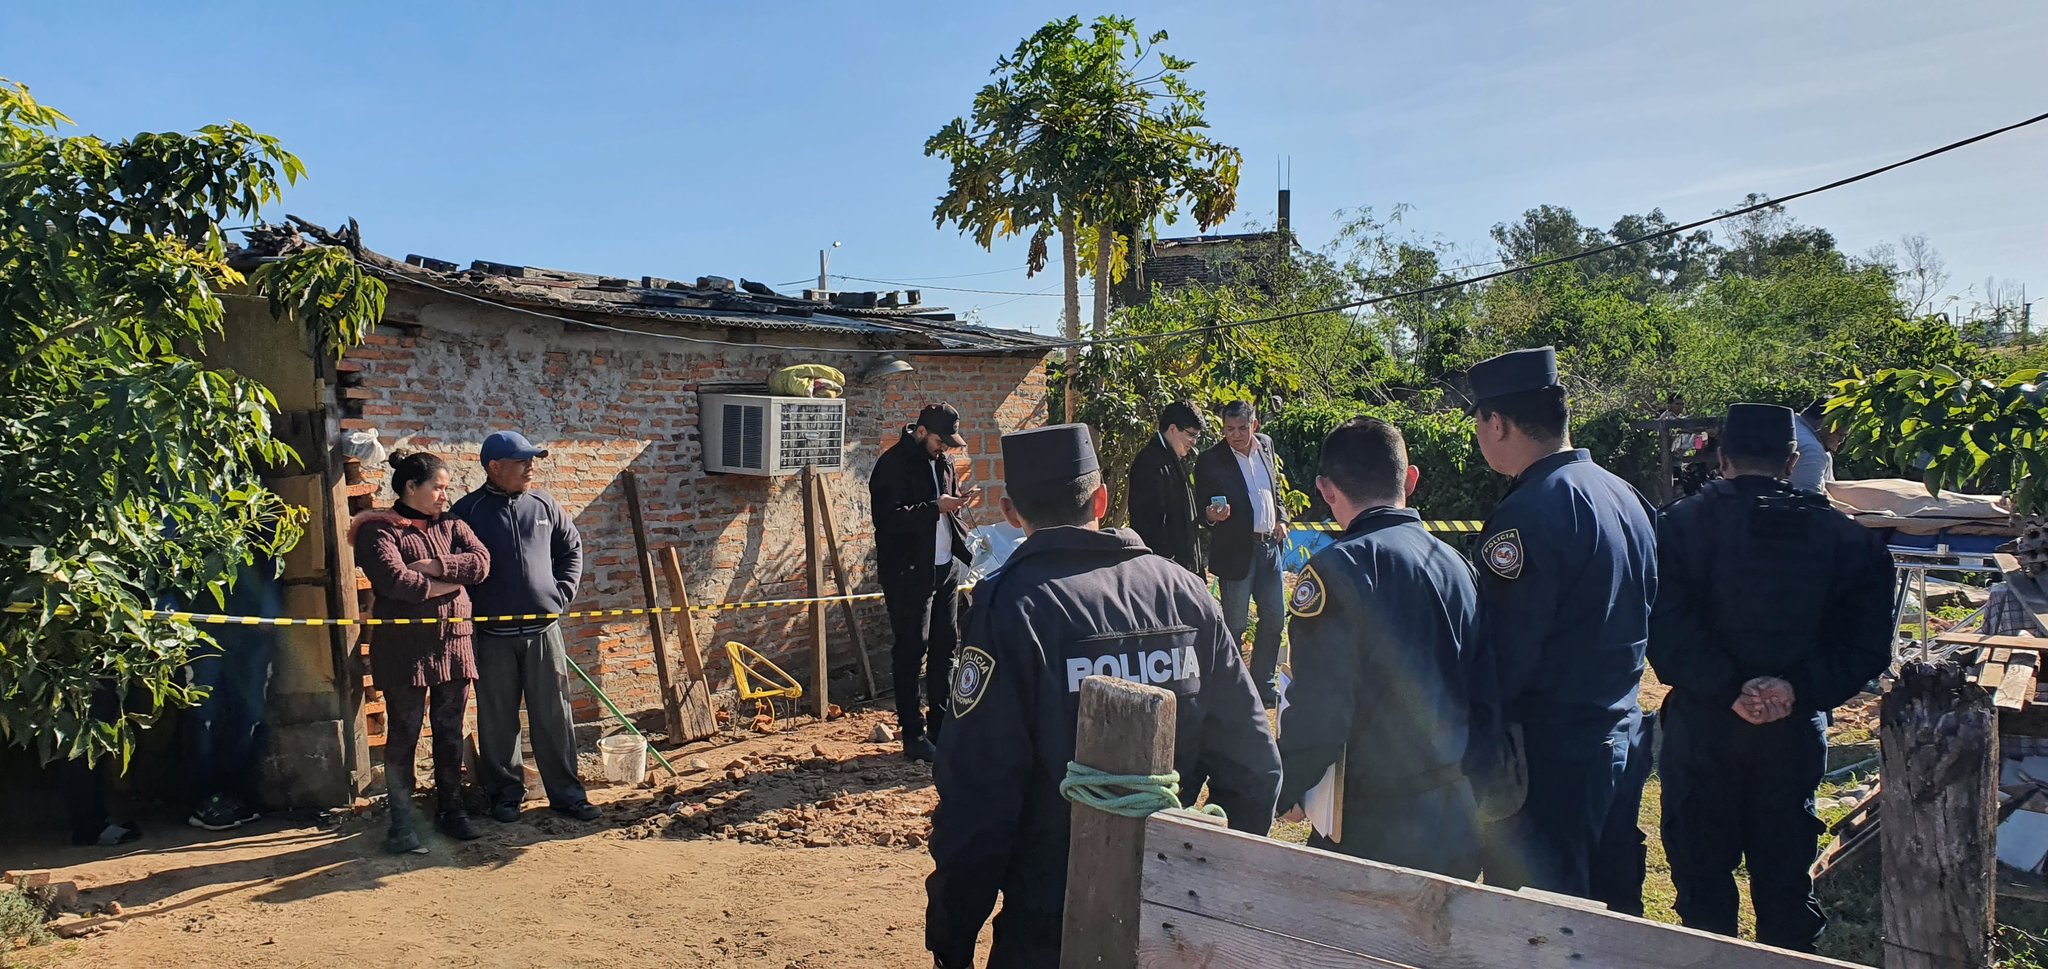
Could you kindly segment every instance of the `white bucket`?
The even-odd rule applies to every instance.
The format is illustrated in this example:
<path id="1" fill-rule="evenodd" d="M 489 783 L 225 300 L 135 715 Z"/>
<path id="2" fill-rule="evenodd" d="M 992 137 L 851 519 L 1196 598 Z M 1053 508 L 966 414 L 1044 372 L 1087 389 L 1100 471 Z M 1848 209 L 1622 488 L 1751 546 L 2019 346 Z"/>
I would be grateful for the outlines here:
<path id="1" fill-rule="evenodd" d="M 619 734 L 601 738 L 598 743 L 604 776 L 612 783 L 635 787 L 643 782 L 647 773 L 647 749 L 644 737 L 629 734 Z"/>

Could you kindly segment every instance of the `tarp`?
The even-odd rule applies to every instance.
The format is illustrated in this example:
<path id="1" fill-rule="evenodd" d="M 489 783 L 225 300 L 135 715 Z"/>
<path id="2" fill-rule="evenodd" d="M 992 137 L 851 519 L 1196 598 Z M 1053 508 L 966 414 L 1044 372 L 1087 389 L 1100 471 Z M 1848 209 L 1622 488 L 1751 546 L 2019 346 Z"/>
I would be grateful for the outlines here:
<path id="1" fill-rule="evenodd" d="M 1937 496 L 1929 494 L 1925 485 L 1918 481 L 1897 478 L 1836 481 L 1825 484 L 1832 504 L 1867 528 L 1895 528 L 1900 534 L 1930 536 L 1945 532 L 1955 535 L 2016 536 L 2009 500 L 2001 496 L 1978 495 L 1944 492 Z"/>

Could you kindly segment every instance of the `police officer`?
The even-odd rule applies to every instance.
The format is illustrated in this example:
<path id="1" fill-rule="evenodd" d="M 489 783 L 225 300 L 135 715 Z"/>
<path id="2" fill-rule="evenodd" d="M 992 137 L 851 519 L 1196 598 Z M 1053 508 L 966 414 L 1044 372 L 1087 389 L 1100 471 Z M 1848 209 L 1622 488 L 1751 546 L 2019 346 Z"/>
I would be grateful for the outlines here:
<path id="1" fill-rule="evenodd" d="M 1310 846 L 1470 880 L 1479 873 L 1473 794 L 1462 768 L 1468 729 L 1466 675 L 1460 655 L 1477 634 L 1477 605 L 1471 567 L 1463 557 L 1429 534 L 1405 501 L 1419 479 L 1398 428 L 1378 419 L 1359 417 L 1338 426 L 1323 443 L 1317 489 L 1347 531 L 1308 562 L 1289 601 L 1293 673 L 1278 736 L 1284 770 L 1280 801 L 1297 821 L 1302 797 L 1335 764 L 1344 764 L 1341 835 L 1335 840 L 1313 831 Z"/>
<path id="2" fill-rule="evenodd" d="M 1529 887 L 1589 897 L 1590 865 L 1621 779 L 1640 715 L 1637 700 L 1656 576 L 1653 512 L 1637 491 L 1569 443 L 1567 404 L 1551 346 L 1506 353 L 1475 365 L 1469 373 L 1477 442 L 1490 468 L 1514 480 L 1475 545 L 1482 644 L 1474 669 L 1476 701 L 1484 707 L 1481 752 L 1505 743 L 1519 752 L 1527 790 L 1517 811 L 1492 819 L 1481 835 L 1486 882 L 1505 887 Z"/>
<path id="3" fill-rule="evenodd" d="M 1279 759 L 1259 699 L 1219 610 L 1200 580 L 1169 559 L 1152 553 L 1131 533 L 1098 526 L 1109 504 L 1091 437 L 1086 426 L 1073 423 L 1003 436 L 1007 494 L 1001 503 L 1006 517 L 1029 536 L 998 571 L 981 580 L 949 692 L 952 718 L 940 742 L 934 777 L 940 797 L 929 845 L 936 867 L 929 879 L 926 944 L 940 967 L 970 967 L 977 934 L 1002 893 L 989 967 L 1057 967 L 1068 856 L 1070 807 L 1057 790 L 1074 755 L 1080 684 L 1089 675 L 1106 673 L 1173 691 L 1177 700 L 1176 766 L 1185 772 L 1198 758 L 1209 767 L 1211 801 L 1227 810 L 1232 827 L 1263 836 L 1270 828 L 1280 775 Z"/>
<path id="4" fill-rule="evenodd" d="M 1810 952 L 1824 923 L 1808 875 L 1823 827 L 1813 813 L 1813 796 L 1825 769 L 1827 712 L 1857 694 L 1890 661 L 1892 564 L 1879 538 L 1829 506 L 1826 497 L 1795 490 L 1786 479 L 1795 458 L 1793 413 L 1785 407 L 1736 403 L 1726 413 L 1721 438 L 1720 479 L 1666 509 L 1658 524 L 1661 589 L 1652 620 L 1649 657 L 1661 681 L 1673 687 L 1662 708 L 1663 838 L 1677 892 L 1676 909 L 1685 926 L 1733 936 L 1738 925 L 1734 867 L 1746 859 L 1759 943 Z"/>

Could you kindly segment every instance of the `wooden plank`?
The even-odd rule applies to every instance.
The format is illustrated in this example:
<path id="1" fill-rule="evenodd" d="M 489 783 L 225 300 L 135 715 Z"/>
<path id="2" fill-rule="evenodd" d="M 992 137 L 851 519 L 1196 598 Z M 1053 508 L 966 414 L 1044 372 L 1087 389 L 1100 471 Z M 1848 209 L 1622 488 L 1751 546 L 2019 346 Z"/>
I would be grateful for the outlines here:
<path id="1" fill-rule="evenodd" d="M 851 596 L 854 592 L 842 553 L 833 516 L 831 495 L 827 485 L 829 480 L 821 476 L 818 481 L 818 510 L 823 531 L 827 540 L 830 559 L 840 596 Z M 841 603 L 854 647 L 867 685 L 867 692 L 862 699 L 871 699 L 879 695 L 866 642 L 855 603 L 849 599 L 842 599 Z"/>
<path id="2" fill-rule="evenodd" d="M 2001 709 L 2016 711 L 2024 709 L 2032 700 L 2035 690 L 2039 661 L 2039 654 L 2017 649 L 2006 666 L 2004 675 L 1997 687 L 1994 697 L 1994 706 Z"/>
<path id="3" fill-rule="evenodd" d="M 807 566 L 808 596 L 815 599 L 823 595 L 823 563 L 818 532 L 818 479 L 815 465 L 806 465 L 803 469 L 801 482 L 804 504 L 805 547 Z M 816 716 L 822 720 L 827 717 L 829 709 L 829 658 L 825 619 L 827 608 L 824 602 L 812 602 L 809 607 L 813 658 L 813 699 Z"/>
<path id="4" fill-rule="evenodd" d="M 1144 901 L 1396 963 L 1440 969 L 1594 969 L 1640 969 L 1645 966 L 1777 969 L 1849 965 L 1603 911 L 1591 911 L 1459 880 L 1318 851 L 1196 824 L 1162 813 L 1146 822 Z"/>
<path id="5" fill-rule="evenodd" d="M 652 610 L 660 604 L 655 577 L 658 566 L 649 546 L 636 476 L 630 469 L 619 473 L 629 512 L 642 586 L 644 607 Z M 679 739 L 686 733 L 681 707 L 681 696 L 670 670 L 664 625 L 660 613 L 649 612 L 647 616 L 654 653 L 654 659 L 665 718 L 666 730 L 670 737 Z"/>
<path id="6" fill-rule="evenodd" d="M 1881 829 L 1883 936 L 1888 942 L 1887 969 L 1938 969 L 1990 965 L 1996 868 L 1994 850 L 1998 751 L 1995 709 L 1983 688 L 1966 685 L 1960 666 L 1946 662 L 1938 664 L 1906 663 L 1881 701 L 1880 738 L 1887 803 L 1909 808 L 1888 812 Z"/>
<path id="7" fill-rule="evenodd" d="M 1409 965 L 1188 913 L 1182 910 L 1147 902 L 1140 908 L 1140 931 L 1137 964 L 1140 969 L 1184 969 L 1194 965 L 1209 969 L 1268 969 L 1277 965 L 1304 969 L 1417 969 Z"/>
<path id="8" fill-rule="evenodd" d="M 2007 635 L 1992 635 L 1961 633 L 1942 633 L 1935 636 L 1933 641 L 1938 644 L 1946 644 L 1976 646 L 1991 648 L 2020 649 L 2038 652 L 2048 648 L 2048 642 L 2039 638 Z"/>
<path id="9" fill-rule="evenodd" d="M 2003 683 L 2007 666 L 2002 663 L 1987 662 L 1977 668 L 1976 677 L 1977 685 L 1988 691 L 1997 691 Z"/>
<path id="10" fill-rule="evenodd" d="M 1147 820 L 1110 814 L 1076 802 L 1072 806 L 1062 941 L 1061 969 L 1119 969 L 1136 964 L 1139 941 L 1140 888 L 1148 868 Z M 1167 691 L 1104 676 L 1088 676 L 1081 684 L 1074 761 L 1109 774 L 1158 775 L 1173 770 L 1176 720 L 1175 696 Z M 1219 830 L 1206 825 L 1180 822 L 1190 829 Z"/>
<path id="11" fill-rule="evenodd" d="M 677 617 L 679 636 L 678 650 L 684 662 L 681 704 L 683 732 L 678 739 L 684 743 L 709 738 L 717 733 L 716 711 L 712 703 L 688 594 L 685 574 L 677 551 L 673 546 L 663 549 L 663 565 L 671 591 L 671 604 L 678 608 Z"/>

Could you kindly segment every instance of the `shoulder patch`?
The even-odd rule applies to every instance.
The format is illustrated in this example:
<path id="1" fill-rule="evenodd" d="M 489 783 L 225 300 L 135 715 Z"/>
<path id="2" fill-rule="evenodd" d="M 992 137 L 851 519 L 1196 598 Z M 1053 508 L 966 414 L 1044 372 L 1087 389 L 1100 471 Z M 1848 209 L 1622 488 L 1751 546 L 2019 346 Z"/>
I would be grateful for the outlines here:
<path id="1" fill-rule="evenodd" d="M 1305 565 L 1289 601 L 1289 610 L 1292 615 L 1305 618 L 1317 617 L 1323 611 L 1327 597 L 1326 585 L 1312 565 Z"/>
<path id="2" fill-rule="evenodd" d="M 979 647 L 968 646 L 960 650 L 951 682 L 951 715 L 956 718 L 964 717 L 975 707 L 983 696 L 995 670 L 996 662 L 992 655 Z"/>
<path id="3" fill-rule="evenodd" d="M 1520 577 L 1525 557 L 1518 529 L 1511 528 L 1496 534 L 1487 539 L 1481 548 L 1481 555 L 1488 568 L 1502 578 L 1511 580 Z"/>

